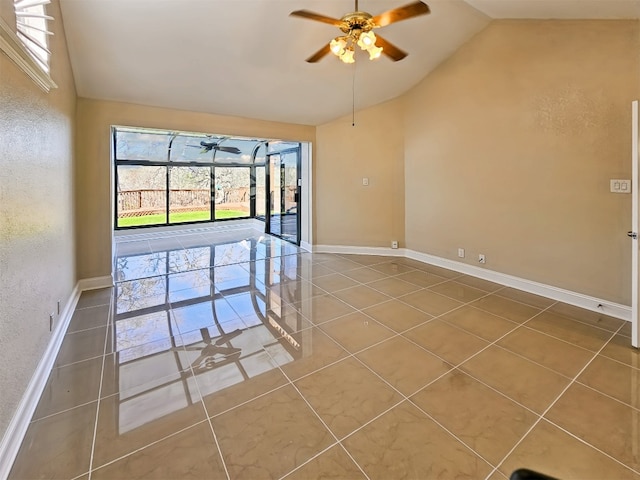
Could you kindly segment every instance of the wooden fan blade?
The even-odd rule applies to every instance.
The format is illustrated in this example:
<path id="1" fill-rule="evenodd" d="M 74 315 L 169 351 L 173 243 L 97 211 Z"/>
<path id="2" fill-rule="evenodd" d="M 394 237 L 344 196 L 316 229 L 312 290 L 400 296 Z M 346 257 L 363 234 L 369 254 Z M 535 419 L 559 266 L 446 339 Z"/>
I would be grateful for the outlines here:
<path id="1" fill-rule="evenodd" d="M 372 20 L 378 27 L 383 27 L 393 23 L 430 13 L 428 5 L 420 1 L 416 1 L 416 2 L 394 9 L 388 11 L 374 17 Z"/>
<path id="2" fill-rule="evenodd" d="M 308 58 L 307 57 L 306 62 L 310 63 L 314 63 L 317 62 L 329 53 L 331 52 L 329 43 L 324 46 Z"/>
<path id="3" fill-rule="evenodd" d="M 298 10 L 290 13 L 290 16 L 295 16 L 308 19 L 317 21 L 333 25 L 339 27 L 342 25 L 342 20 L 336 19 L 316 13 L 306 10 Z"/>
<path id="4" fill-rule="evenodd" d="M 378 35 L 376 35 L 376 45 L 383 48 L 382 53 L 390 57 L 393 61 L 397 61 L 401 60 L 407 56 L 408 54 L 391 43 L 389 41 Z"/>

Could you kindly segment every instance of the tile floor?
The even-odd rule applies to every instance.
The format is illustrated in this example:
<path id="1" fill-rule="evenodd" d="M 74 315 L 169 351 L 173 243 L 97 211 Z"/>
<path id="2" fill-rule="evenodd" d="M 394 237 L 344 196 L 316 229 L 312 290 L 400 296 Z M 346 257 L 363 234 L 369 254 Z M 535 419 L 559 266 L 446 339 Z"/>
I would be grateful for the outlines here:
<path id="1" fill-rule="evenodd" d="M 9 478 L 119 479 L 150 478 L 424 479 L 437 478 L 505 479 L 517 468 L 528 467 L 560 478 L 597 479 L 640 478 L 640 354 L 630 347 L 630 326 L 622 321 L 450 271 L 403 258 L 304 253 L 286 242 L 243 229 L 221 233 L 186 233 L 167 238 L 144 238 L 117 243 L 116 288 L 82 293 L 55 365 Z"/>

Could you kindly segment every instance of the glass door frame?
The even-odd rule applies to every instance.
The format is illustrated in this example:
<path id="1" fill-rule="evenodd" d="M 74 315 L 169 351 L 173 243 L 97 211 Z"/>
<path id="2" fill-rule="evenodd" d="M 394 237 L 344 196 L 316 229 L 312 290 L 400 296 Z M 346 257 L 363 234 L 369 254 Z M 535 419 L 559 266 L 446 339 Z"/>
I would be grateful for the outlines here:
<path id="1" fill-rule="evenodd" d="M 301 205 L 302 165 L 301 145 L 299 143 L 297 147 L 285 149 L 280 151 L 267 153 L 265 159 L 265 181 L 266 185 L 265 192 L 265 232 L 299 246 L 301 241 Z M 282 155 L 292 154 L 296 154 L 296 189 L 295 193 L 296 203 L 296 238 L 294 242 L 282 234 L 282 219 L 285 212 L 285 194 L 284 190 L 286 186 L 284 179 L 284 167 L 282 161 L 279 162 L 280 182 L 280 200 L 279 211 L 281 220 L 280 229 L 280 234 L 272 233 L 271 222 L 272 218 L 271 205 L 272 198 L 271 189 L 271 167 L 272 157 L 282 157 Z"/>

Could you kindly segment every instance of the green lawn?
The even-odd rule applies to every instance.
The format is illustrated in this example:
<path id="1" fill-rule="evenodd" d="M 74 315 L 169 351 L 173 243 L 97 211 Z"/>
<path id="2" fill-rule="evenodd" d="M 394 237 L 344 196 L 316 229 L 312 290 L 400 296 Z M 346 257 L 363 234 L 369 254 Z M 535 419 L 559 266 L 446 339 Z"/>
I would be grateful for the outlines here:
<path id="1" fill-rule="evenodd" d="M 118 218 L 118 227 L 125 227 L 149 225 L 164 224 L 166 220 L 165 214 L 150 215 L 135 217 Z M 193 212 L 183 212 L 170 214 L 170 223 L 178 223 L 210 220 L 210 211 L 195 211 Z M 215 219 L 240 218 L 249 217 L 248 212 L 232 210 L 217 210 L 215 213 Z"/>

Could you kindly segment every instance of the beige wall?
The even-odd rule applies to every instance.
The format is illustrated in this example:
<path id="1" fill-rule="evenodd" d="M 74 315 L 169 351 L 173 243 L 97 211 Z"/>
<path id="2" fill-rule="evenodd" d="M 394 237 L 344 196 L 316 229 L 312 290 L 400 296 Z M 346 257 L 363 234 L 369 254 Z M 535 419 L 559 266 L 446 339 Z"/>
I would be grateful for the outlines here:
<path id="1" fill-rule="evenodd" d="M 487 255 L 486 268 L 620 303 L 630 304 L 630 243 L 625 234 L 630 225 L 631 196 L 609 193 L 609 178 L 630 178 L 630 102 L 640 96 L 640 33 L 637 21 L 495 21 L 405 96 L 405 121 L 406 239 L 408 248 L 456 260 L 457 247 L 467 248 L 466 262 L 477 265 L 478 252 Z"/>
<path id="2" fill-rule="evenodd" d="M 244 136 L 251 136 L 300 141 L 315 142 L 315 127 L 183 111 L 79 98 L 77 109 L 77 151 L 78 165 L 76 171 L 77 190 L 78 278 L 90 278 L 111 275 L 112 202 L 111 177 L 112 162 L 110 155 L 110 126 L 117 125 L 182 130 Z"/>
<path id="3" fill-rule="evenodd" d="M 339 245 L 389 247 L 392 240 L 398 240 L 403 247 L 404 239 L 404 155 L 402 125 L 402 104 L 396 100 L 357 112 L 353 127 L 351 115 L 318 127 L 314 179 L 314 194 L 316 243 L 322 245 Z M 364 186 L 362 181 L 365 177 L 369 179 L 369 186 Z"/>
<path id="4" fill-rule="evenodd" d="M 49 313 L 56 312 L 57 301 L 67 302 L 75 284 L 75 259 L 73 185 L 73 138 L 76 95 L 57 1 L 46 8 L 56 20 L 49 25 L 55 34 L 50 40 L 52 77 L 59 87 L 46 94 L 5 55 L 0 53 L 0 366 L 0 438 L 5 431 L 51 336 L 49 329 Z M 3 0 L 0 4 L 0 15 L 7 24 L 14 26 L 13 2 Z"/>

